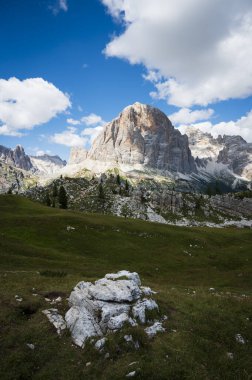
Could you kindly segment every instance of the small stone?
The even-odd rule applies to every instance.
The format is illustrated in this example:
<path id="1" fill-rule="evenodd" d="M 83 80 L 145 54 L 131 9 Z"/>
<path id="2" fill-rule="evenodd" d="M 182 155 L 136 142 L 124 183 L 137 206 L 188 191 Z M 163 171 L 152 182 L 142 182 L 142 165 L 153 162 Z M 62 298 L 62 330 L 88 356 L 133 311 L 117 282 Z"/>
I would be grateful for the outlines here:
<path id="1" fill-rule="evenodd" d="M 87 362 L 86 364 L 86 368 L 87 367 L 91 365 L 91 362 Z"/>
<path id="2" fill-rule="evenodd" d="M 144 329 L 146 330 L 144 330 L 146 333 L 150 338 L 154 337 L 157 333 L 158 332 L 163 332 L 166 330 L 162 327 L 162 323 L 158 322 L 156 322 L 151 326 Z"/>
<path id="3" fill-rule="evenodd" d="M 109 353 L 106 353 L 104 357 L 105 359 L 109 359 L 110 355 Z"/>
<path id="4" fill-rule="evenodd" d="M 236 341 L 241 344 L 245 344 L 246 342 L 244 338 L 243 338 L 241 334 L 236 334 L 235 337 Z"/>
<path id="5" fill-rule="evenodd" d="M 26 346 L 32 350 L 36 349 L 35 348 L 35 345 L 33 344 L 28 343 L 25 345 L 28 345 Z"/>
<path id="6" fill-rule="evenodd" d="M 55 302 L 61 302 L 62 300 L 62 298 L 61 297 L 57 297 L 55 300 Z"/>
<path id="7" fill-rule="evenodd" d="M 132 342 L 133 340 L 133 339 L 132 335 L 125 335 L 124 338 L 126 342 Z"/>
<path id="8" fill-rule="evenodd" d="M 227 354 L 227 358 L 233 360 L 234 356 L 234 354 L 229 352 Z"/>
<path id="9" fill-rule="evenodd" d="M 106 338 L 102 338 L 100 339 L 95 343 L 94 347 L 98 350 L 99 350 L 99 351 L 103 349 L 106 342 Z"/>
<path id="10" fill-rule="evenodd" d="M 136 371 L 133 371 L 129 373 L 125 376 L 128 377 L 134 377 L 136 375 Z"/>
<path id="11" fill-rule="evenodd" d="M 132 362 L 127 366 L 132 366 L 139 363 L 137 362 L 139 361 L 134 361 L 136 362 Z"/>

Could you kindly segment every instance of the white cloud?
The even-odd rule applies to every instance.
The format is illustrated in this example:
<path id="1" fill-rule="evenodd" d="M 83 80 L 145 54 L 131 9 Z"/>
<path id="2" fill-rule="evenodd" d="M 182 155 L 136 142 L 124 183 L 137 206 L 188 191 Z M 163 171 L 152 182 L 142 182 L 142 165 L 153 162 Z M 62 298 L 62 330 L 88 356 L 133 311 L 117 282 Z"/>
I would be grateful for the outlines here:
<path id="1" fill-rule="evenodd" d="M 56 15 L 61 11 L 67 12 L 68 10 L 68 0 L 56 0 L 55 4 L 50 6 L 49 7 L 49 8 L 52 12 L 55 16 Z"/>
<path id="2" fill-rule="evenodd" d="M 64 11 L 66 12 L 68 9 L 68 7 L 67 0 L 59 0 L 59 8 Z"/>
<path id="3" fill-rule="evenodd" d="M 16 78 L 11 78 L 8 80 L 0 79 L 0 135 L 21 136 L 24 130 L 32 130 L 35 126 L 43 124 L 49 121 L 58 114 L 65 111 L 71 104 L 68 96 L 62 92 L 51 83 L 48 82 L 41 78 L 31 78 L 22 81 Z"/>
<path id="4" fill-rule="evenodd" d="M 53 143 L 64 145 L 69 147 L 84 146 L 88 141 L 88 139 L 79 135 L 77 131 L 77 128 L 73 127 L 66 127 L 68 128 L 64 131 L 60 133 L 56 133 L 50 137 L 49 141 Z"/>
<path id="5" fill-rule="evenodd" d="M 81 118 L 81 121 L 88 126 L 93 126 L 99 124 L 105 124 L 105 122 L 106 121 L 102 120 L 101 116 L 97 115 L 93 113 L 92 113 L 87 116 Z"/>
<path id="6" fill-rule="evenodd" d="M 210 109 L 196 110 L 193 111 L 187 108 L 181 108 L 179 111 L 168 116 L 171 121 L 174 125 L 183 124 L 190 124 L 195 123 L 195 122 L 209 119 L 214 113 L 214 110 Z"/>
<path id="7" fill-rule="evenodd" d="M 90 143 L 92 143 L 94 140 L 103 129 L 103 126 L 96 126 L 98 127 L 89 128 L 85 128 L 81 133 L 81 135 L 86 136 L 90 137 L 89 138 Z"/>
<path id="8" fill-rule="evenodd" d="M 73 125 L 78 125 L 82 123 L 78 120 L 70 118 L 68 118 L 67 121 L 67 123 Z"/>
<path id="9" fill-rule="evenodd" d="M 189 107 L 193 105 L 205 105 L 218 101 L 233 98 L 243 98 L 252 94 L 252 43 L 252 0 L 124 0 L 101 0 L 111 14 L 124 24 L 125 28 L 121 35 L 114 37 L 106 47 L 104 52 L 108 56 L 126 59 L 132 64 L 143 64 L 150 71 L 147 75 L 156 87 L 156 91 L 152 93 L 153 97 L 165 99 L 168 103 L 182 107 Z"/>
<path id="10" fill-rule="evenodd" d="M 210 133 L 215 139 L 219 135 L 239 135 L 244 138 L 248 142 L 252 142 L 252 109 L 247 115 L 242 117 L 236 121 L 221 122 L 216 124 L 214 124 L 208 121 L 206 122 L 192 124 L 191 127 L 196 127 L 203 132 Z M 187 128 L 191 128 L 187 125 L 181 125 L 178 129 L 184 134 Z"/>

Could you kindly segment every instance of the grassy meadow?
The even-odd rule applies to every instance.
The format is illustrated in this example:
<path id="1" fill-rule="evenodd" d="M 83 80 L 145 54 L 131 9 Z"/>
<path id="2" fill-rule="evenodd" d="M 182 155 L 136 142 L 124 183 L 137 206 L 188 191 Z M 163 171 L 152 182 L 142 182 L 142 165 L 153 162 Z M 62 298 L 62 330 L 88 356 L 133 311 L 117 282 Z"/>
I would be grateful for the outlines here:
<path id="1" fill-rule="evenodd" d="M 165 380 L 244 380 L 252 379 L 252 231 L 248 229 L 236 229 L 184 228 L 96 214 L 88 214 L 47 207 L 18 196 L 4 194 L 0 199 L 0 380 L 31 380 L 124 379 L 127 373 L 136 370 L 136 378 L 142 379 Z M 128 327 L 116 334 L 109 334 L 104 354 L 95 351 L 90 343 L 83 350 L 73 345 L 68 331 L 60 337 L 41 311 L 52 306 L 44 299 L 60 296 L 64 299 L 57 307 L 62 314 L 68 309 L 67 300 L 72 288 L 81 280 L 92 281 L 122 269 L 138 272 L 143 285 L 149 286 L 158 292 L 154 297 L 159 305 L 161 314 L 169 316 L 164 325 L 166 332 L 158 335 L 152 340 L 148 340 L 141 327 L 132 330 Z M 127 333 L 131 333 L 140 341 L 139 351 L 125 343 L 123 337 Z M 245 345 L 236 341 L 235 335 L 240 333 L 245 340 Z M 26 343 L 34 343 L 35 349 L 31 350 Z M 22 297 L 23 301 L 19 303 L 14 296 Z M 67 226 L 75 227 L 72 231 L 67 231 Z M 109 358 L 105 358 L 105 353 L 109 353 Z"/>

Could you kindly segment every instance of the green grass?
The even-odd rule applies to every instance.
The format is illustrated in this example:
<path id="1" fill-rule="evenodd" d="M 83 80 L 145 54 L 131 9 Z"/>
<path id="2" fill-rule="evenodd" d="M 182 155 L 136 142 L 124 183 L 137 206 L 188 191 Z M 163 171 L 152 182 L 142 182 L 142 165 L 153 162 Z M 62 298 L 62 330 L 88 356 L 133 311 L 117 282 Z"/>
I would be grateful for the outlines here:
<path id="1" fill-rule="evenodd" d="M 102 215 L 81 213 L 49 208 L 20 197 L 11 196 L 0 196 L 0 379 L 6 380 L 47 379 L 123 379 L 127 373 L 136 369 L 138 379 L 168 380 L 199 379 L 239 380 L 252 378 L 251 351 L 252 333 L 252 308 L 251 304 L 252 286 L 252 234 L 250 229 L 236 229 L 182 228 Z M 81 280 L 92 281 L 104 276 L 107 272 L 114 272 L 123 269 L 139 272 L 143 285 L 150 286 L 159 293 L 155 297 L 160 307 L 160 312 L 169 317 L 165 323 L 166 333 L 158 335 L 154 340 L 148 340 L 140 327 L 134 330 L 127 326 L 121 333 L 109 335 L 104 354 L 98 354 L 89 343 L 83 351 L 73 345 L 68 332 L 59 338 L 41 311 L 49 306 L 44 297 L 60 295 L 64 300 L 58 308 L 63 313 L 68 309 L 66 298 L 75 284 Z M 140 343 L 140 351 L 123 341 L 124 333 L 131 333 Z M 244 346 L 236 342 L 235 337 L 239 333 L 248 341 Z M 35 344 L 34 352 L 27 347 L 27 342 Z M 21 296 L 24 300 L 19 304 L 15 299 L 15 295 Z M 227 352 L 233 352 L 234 360 L 227 358 Z M 110 352 L 110 359 L 105 359 L 105 352 Z M 67 226 L 73 226 L 75 230 L 67 231 Z M 211 286 L 216 291 L 208 291 Z M 132 362 L 137 363 L 129 367 Z"/>

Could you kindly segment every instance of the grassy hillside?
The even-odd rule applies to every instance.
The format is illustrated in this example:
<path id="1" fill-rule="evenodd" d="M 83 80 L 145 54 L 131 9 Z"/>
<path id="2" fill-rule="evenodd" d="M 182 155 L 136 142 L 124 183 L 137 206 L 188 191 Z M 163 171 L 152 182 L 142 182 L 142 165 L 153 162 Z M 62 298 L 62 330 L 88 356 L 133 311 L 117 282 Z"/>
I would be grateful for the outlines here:
<path id="1" fill-rule="evenodd" d="M 0 379 L 123 379 L 127 373 L 136 369 L 139 379 L 169 379 L 173 380 L 194 379 L 252 379 L 251 349 L 252 335 L 251 323 L 252 319 L 251 297 L 252 293 L 252 230 L 192 228 L 187 229 L 101 215 L 79 213 L 49 208 L 22 198 L 10 195 L 0 197 Z M 62 312 L 67 310 L 66 298 L 75 284 L 81 280 L 93 281 L 109 272 L 114 272 L 123 269 L 138 272 L 144 285 L 150 286 L 158 292 L 156 298 L 162 313 L 168 316 L 165 326 L 167 331 L 150 342 L 140 331 L 136 331 L 142 348 L 137 351 L 123 344 L 124 332 L 110 336 L 107 350 L 111 357 L 107 359 L 89 346 L 82 350 L 72 345 L 69 333 L 59 338 L 41 311 L 49 307 L 44 296 L 61 295 L 64 300 L 58 308 Z M 240 334 L 248 341 L 243 345 L 235 341 L 235 334 Z M 23 302 L 17 302 L 14 295 L 22 296 Z M 27 347 L 27 342 L 35 345 L 34 351 Z M 75 230 L 67 231 L 67 226 L 73 226 Z M 226 353 L 232 353 L 234 357 L 230 359 Z M 133 361 L 138 363 L 129 366 Z"/>

